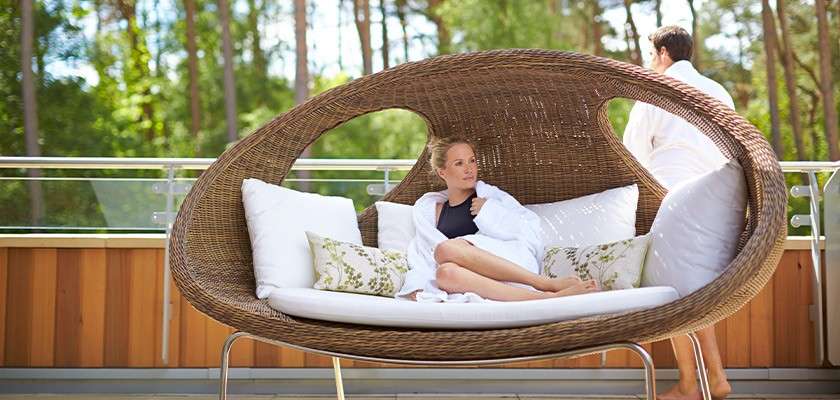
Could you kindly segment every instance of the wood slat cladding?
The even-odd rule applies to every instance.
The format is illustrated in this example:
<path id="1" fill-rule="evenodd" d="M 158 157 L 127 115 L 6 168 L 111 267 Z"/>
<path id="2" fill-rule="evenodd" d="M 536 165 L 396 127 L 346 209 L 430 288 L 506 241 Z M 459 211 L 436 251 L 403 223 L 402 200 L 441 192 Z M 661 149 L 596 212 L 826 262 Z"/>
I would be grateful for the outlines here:
<path id="1" fill-rule="evenodd" d="M 168 364 L 161 360 L 163 257 L 163 249 L 93 248 L 19 248 L 0 248 L 0 365 L 7 367 L 170 367 L 218 367 L 220 346 L 232 329 L 206 317 L 181 298 L 175 286 L 171 281 L 170 350 Z M 784 254 L 774 277 L 751 302 L 716 327 L 722 358 L 727 368 L 816 367 L 813 354 L 813 325 L 807 316 L 811 296 L 811 262 L 808 250 L 788 250 Z M 240 340 L 232 348 L 231 365 L 238 367 L 331 367 L 330 358 L 248 340 Z M 553 359 L 495 366 L 491 368 L 599 368 L 601 363 L 599 354 L 572 359 Z M 670 342 L 663 341 L 644 345 L 651 353 L 658 368 L 672 368 L 675 364 Z M 642 365 L 636 356 L 624 350 L 608 352 L 606 368 L 638 368 Z M 341 360 L 344 367 L 375 368 L 390 367 L 386 364 Z"/>
<path id="2" fill-rule="evenodd" d="M 0 248 L 0 367 L 5 366 L 5 359 L 6 325 L 6 319 L 7 289 L 9 281 L 8 276 L 8 248 Z"/>

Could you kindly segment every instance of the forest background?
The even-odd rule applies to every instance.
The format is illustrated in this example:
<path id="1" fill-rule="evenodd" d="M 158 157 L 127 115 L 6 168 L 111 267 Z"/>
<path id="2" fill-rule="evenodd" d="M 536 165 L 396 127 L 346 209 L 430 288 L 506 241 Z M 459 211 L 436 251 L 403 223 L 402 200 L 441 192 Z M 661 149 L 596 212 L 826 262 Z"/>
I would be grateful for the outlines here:
<path id="1" fill-rule="evenodd" d="M 735 100 L 736 110 L 763 132 L 781 160 L 840 160 L 838 141 L 838 89 L 833 81 L 840 69 L 840 0 L 578 0 L 19 0 L 0 0 L 0 156 L 216 157 L 232 143 L 307 98 L 352 79 L 406 62 L 443 54 L 502 48 L 543 48 L 582 52 L 642 65 L 648 61 L 650 44 L 646 36 L 660 25 L 683 25 L 695 38 L 694 66 L 703 74 L 723 84 Z M 388 110 L 349 121 L 321 138 L 309 149 L 309 158 L 416 158 L 426 141 L 424 122 L 408 111 Z M 60 226 L 64 213 L 90 207 L 89 215 L 98 214 L 87 195 L 68 196 L 58 184 L 45 188 L 57 196 L 43 195 L 46 204 L 32 205 L 31 190 L 21 182 L 6 182 L 0 200 L 8 219 Z M 613 101 L 608 116 L 620 137 L 632 102 Z M 368 204 L 363 187 L 322 186 L 314 189 L 323 193 L 340 192 Z M 117 171 L 87 171 L 84 176 L 118 176 Z M 337 173 L 319 172 L 312 177 L 335 178 Z M 68 172 L 43 170 L 37 174 L 64 174 Z M 794 201 L 791 209 L 807 207 Z M 16 201 L 29 207 L 8 206 Z"/>

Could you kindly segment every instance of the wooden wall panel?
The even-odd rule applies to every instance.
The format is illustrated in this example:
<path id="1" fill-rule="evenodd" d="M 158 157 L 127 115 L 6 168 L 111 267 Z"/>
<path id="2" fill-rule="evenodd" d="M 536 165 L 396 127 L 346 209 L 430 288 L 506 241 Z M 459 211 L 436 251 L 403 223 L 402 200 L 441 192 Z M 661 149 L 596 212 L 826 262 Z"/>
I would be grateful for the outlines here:
<path id="1" fill-rule="evenodd" d="M 31 301 L 33 285 L 34 269 L 30 267 L 34 255 L 33 251 L 26 249 L 8 249 L 8 258 L 7 277 L 8 281 L 6 299 L 7 299 L 5 347 L 5 367 L 20 367 L 31 366 L 29 349 L 33 336 L 31 331 L 32 311 L 33 305 Z"/>
<path id="2" fill-rule="evenodd" d="M 726 333 L 725 348 L 721 345 L 719 345 L 721 352 L 726 355 L 726 365 L 732 368 L 745 368 L 750 366 L 750 336 L 750 308 L 748 303 L 737 312 L 725 320 L 718 324 L 726 326 Z"/>
<path id="3" fill-rule="evenodd" d="M 81 277 L 81 249 L 57 249 L 57 284 L 55 330 L 55 367 L 71 367 L 81 364 L 81 353 L 80 344 L 82 336 Z"/>
<path id="4" fill-rule="evenodd" d="M 0 367 L 5 366 L 5 345 L 6 323 L 6 310 L 9 304 L 7 300 L 8 274 L 8 248 L 0 248 Z"/>
<path id="5" fill-rule="evenodd" d="M 255 341 L 251 339 L 238 339 L 231 348 L 230 361 L 230 365 L 234 367 L 249 367 L 254 365 L 254 361 L 255 351 L 254 352 Z"/>
<path id="6" fill-rule="evenodd" d="M 653 360 L 656 368 L 672 368 L 676 367 L 676 360 L 674 354 L 672 345 L 669 339 L 652 343 L 651 347 Z"/>
<path id="7" fill-rule="evenodd" d="M 42 366 L 71 367 L 217 367 L 223 341 L 233 329 L 207 318 L 183 299 L 172 281 L 169 363 L 165 365 L 160 357 L 163 307 L 162 297 L 163 249 L 54 249 L 0 248 L 0 365 L 12 367 Z M 809 251 L 786 251 L 775 276 L 753 300 L 735 314 L 718 324 L 716 330 L 722 358 L 728 368 L 813 367 L 813 326 L 808 317 L 811 292 L 811 270 Z M 330 358 L 244 339 L 237 342 L 231 353 L 231 365 L 239 367 L 332 367 Z M 503 365 L 495 368 L 600 368 L 600 355 L 574 359 L 552 359 Z M 669 340 L 644 345 L 652 354 L 658 368 L 671 368 L 676 365 Z M 638 358 L 627 350 L 608 352 L 606 366 L 612 368 L 638 368 L 642 366 Z M 376 368 L 401 366 L 342 360 L 342 367 Z"/>
<path id="8" fill-rule="evenodd" d="M 155 312 L 156 299 L 161 296 L 160 285 L 160 278 L 155 267 L 157 249 L 129 249 L 127 256 L 129 267 L 130 282 L 128 296 L 128 367 L 152 367 L 158 353 L 155 347 L 155 338 L 161 334 L 156 329 L 155 318 L 160 318 L 160 314 Z"/>
<path id="9" fill-rule="evenodd" d="M 79 367 L 102 367 L 104 363 L 104 346 L 105 324 L 106 294 L 106 254 L 105 249 L 82 249 L 79 256 L 81 260 L 80 266 L 81 308 L 81 332 L 79 346 L 80 360 Z"/>
<path id="10" fill-rule="evenodd" d="M 204 360 L 203 365 L 207 367 L 218 368 L 220 365 L 221 349 L 226 339 L 231 332 L 232 334 L 232 329 L 227 326 L 216 321 L 210 318 L 204 317 L 205 323 L 205 329 L 206 335 L 204 353 Z"/>
<path id="11" fill-rule="evenodd" d="M 201 367 L 205 366 L 206 356 L 206 331 L 207 317 L 202 314 L 198 311 L 188 302 L 182 299 L 180 311 L 181 316 L 180 325 L 180 361 L 179 366 L 184 367 Z"/>
<path id="12" fill-rule="evenodd" d="M 130 310 L 129 292 L 131 285 L 131 268 L 128 250 L 119 249 L 107 249 L 106 254 L 106 284 L 104 350 L 103 364 L 107 367 L 127 367 L 129 363 L 129 324 L 128 317 Z"/>
<path id="13" fill-rule="evenodd" d="M 814 325 L 810 319 L 810 306 L 813 296 L 812 285 L 813 277 L 812 273 L 813 264 L 809 252 L 798 252 L 799 259 L 797 271 L 799 287 L 798 288 L 798 297 L 794 300 L 796 304 L 796 320 L 791 321 L 798 331 L 797 336 L 797 357 L 795 363 L 798 366 L 805 366 L 816 367 L 814 349 L 815 338 L 814 335 Z"/>
<path id="14" fill-rule="evenodd" d="M 715 325 L 715 329 L 716 339 L 720 355 L 721 361 L 723 365 L 727 365 L 728 361 L 728 355 L 726 351 L 728 347 L 727 344 L 727 320 L 725 320 L 720 322 Z"/>
<path id="15" fill-rule="evenodd" d="M 169 343 L 168 358 L 166 366 L 172 368 L 180 366 L 180 357 L 181 315 L 181 306 L 182 298 L 175 282 L 171 279 L 170 284 L 171 288 L 169 305 L 170 309 L 170 319 L 169 324 L 170 328 Z"/>
<path id="16" fill-rule="evenodd" d="M 271 345 L 260 341 L 254 341 L 254 367 L 276 367 L 281 365 L 280 349 L 276 346 Z"/>
<path id="17" fill-rule="evenodd" d="M 56 249 L 35 249 L 33 252 L 32 263 L 29 267 L 33 272 L 31 299 L 32 307 L 30 354 L 30 365 L 34 367 L 52 367 L 54 363 L 55 322 L 57 253 Z"/>
<path id="18" fill-rule="evenodd" d="M 772 365 L 774 358 L 774 326 L 773 322 L 774 308 L 774 277 L 765 286 L 752 300 L 749 304 L 750 314 L 750 367 L 757 368 L 764 368 Z"/>

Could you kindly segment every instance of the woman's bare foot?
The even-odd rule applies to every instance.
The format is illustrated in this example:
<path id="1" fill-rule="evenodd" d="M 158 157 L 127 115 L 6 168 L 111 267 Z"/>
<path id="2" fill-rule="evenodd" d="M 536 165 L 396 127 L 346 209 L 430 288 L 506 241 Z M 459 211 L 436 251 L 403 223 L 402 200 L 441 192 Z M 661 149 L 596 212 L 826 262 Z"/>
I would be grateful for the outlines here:
<path id="1" fill-rule="evenodd" d="M 552 292 L 557 292 L 569 288 L 573 286 L 581 283 L 583 281 L 577 276 L 566 276 L 568 277 L 546 278 L 547 283 L 543 287 L 537 288 L 543 291 Z"/>
<path id="2" fill-rule="evenodd" d="M 589 293 L 599 291 L 599 289 L 595 280 L 590 279 L 573 285 L 562 290 L 554 292 L 555 297 L 559 297 L 575 295 Z"/>

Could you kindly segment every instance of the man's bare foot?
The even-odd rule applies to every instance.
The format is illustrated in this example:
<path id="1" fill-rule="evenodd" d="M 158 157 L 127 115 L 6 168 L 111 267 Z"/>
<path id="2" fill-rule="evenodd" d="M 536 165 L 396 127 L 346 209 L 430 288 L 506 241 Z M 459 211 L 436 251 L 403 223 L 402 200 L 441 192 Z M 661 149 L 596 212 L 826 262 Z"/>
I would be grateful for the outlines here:
<path id="1" fill-rule="evenodd" d="M 552 292 L 557 292 L 571 287 L 582 282 L 582 280 L 577 276 L 566 276 L 568 277 L 547 278 L 548 283 L 543 287 L 538 289 L 545 291 Z"/>
<path id="2" fill-rule="evenodd" d="M 697 400 L 702 399 L 702 394 L 699 387 L 695 385 L 693 388 L 681 388 L 680 385 L 675 385 L 665 393 L 660 394 L 657 398 L 663 400 Z M 724 380 L 719 382 L 710 383 L 710 390 L 713 399 L 718 400 L 725 399 L 731 391 L 731 387 L 728 381 Z"/>
<path id="3" fill-rule="evenodd" d="M 673 386 L 667 391 L 657 396 L 656 395 L 657 399 L 662 400 L 702 400 L 702 395 L 699 389 L 696 385 L 691 389 L 683 388 L 682 389 L 679 384 Z"/>
<path id="4" fill-rule="evenodd" d="M 721 400 L 726 398 L 730 394 L 732 389 L 730 384 L 725 378 L 721 380 L 717 379 L 710 379 L 710 390 L 712 398 L 716 400 Z"/>
<path id="5" fill-rule="evenodd" d="M 599 289 L 595 280 L 590 279 L 573 285 L 565 289 L 558 291 L 554 292 L 555 297 L 559 297 L 575 295 L 589 293 L 599 291 Z"/>

